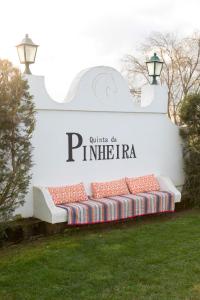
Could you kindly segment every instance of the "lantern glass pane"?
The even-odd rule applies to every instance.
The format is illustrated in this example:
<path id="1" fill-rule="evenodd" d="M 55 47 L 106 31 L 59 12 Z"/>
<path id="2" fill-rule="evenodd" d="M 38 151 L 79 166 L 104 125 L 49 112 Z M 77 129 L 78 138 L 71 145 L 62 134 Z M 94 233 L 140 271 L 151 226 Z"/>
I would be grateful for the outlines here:
<path id="1" fill-rule="evenodd" d="M 25 45 L 26 61 L 28 63 L 33 63 L 35 62 L 35 58 L 37 47 L 35 46 L 29 45 Z"/>
<path id="2" fill-rule="evenodd" d="M 164 65 L 160 62 L 156 62 L 155 65 L 155 74 L 156 76 L 160 76 L 161 71 L 162 69 L 162 65 Z"/>
<path id="3" fill-rule="evenodd" d="M 25 63 L 24 47 L 24 46 L 25 45 L 19 45 L 21 46 L 17 46 L 18 55 L 19 57 L 20 63 L 23 63 L 21 64 Z"/>
<path id="4" fill-rule="evenodd" d="M 146 65 L 147 63 L 147 67 L 149 76 L 153 76 L 154 74 L 154 62 L 147 62 Z"/>

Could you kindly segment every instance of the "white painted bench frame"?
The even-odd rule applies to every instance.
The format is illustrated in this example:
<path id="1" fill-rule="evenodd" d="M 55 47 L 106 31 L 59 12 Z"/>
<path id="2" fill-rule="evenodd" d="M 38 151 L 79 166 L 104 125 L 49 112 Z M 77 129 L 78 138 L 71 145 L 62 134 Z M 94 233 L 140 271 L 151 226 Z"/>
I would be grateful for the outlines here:
<path id="1" fill-rule="evenodd" d="M 63 208 L 56 207 L 49 192 L 48 191 L 45 187 L 38 186 L 34 186 L 33 189 L 33 203 L 34 217 L 38 218 L 39 219 L 52 224 L 64 222 L 67 222 L 67 215 L 66 210 L 62 209 Z M 169 177 L 160 176 L 156 176 L 159 182 L 161 190 L 166 191 L 168 191 L 174 193 L 175 197 L 175 203 L 180 202 L 181 198 L 181 194 L 178 190 L 174 185 Z"/>

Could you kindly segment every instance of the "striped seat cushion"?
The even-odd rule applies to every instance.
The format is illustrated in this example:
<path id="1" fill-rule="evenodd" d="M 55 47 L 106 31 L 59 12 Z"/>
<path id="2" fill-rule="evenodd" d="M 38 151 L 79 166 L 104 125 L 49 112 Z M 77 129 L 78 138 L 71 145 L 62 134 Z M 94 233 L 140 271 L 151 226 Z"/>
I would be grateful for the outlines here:
<path id="1" fill-rule="evenodd" d="M 155 192 L 142 193 L 135 195 L 131 194 L 120 196 L 116 196 L 95 200 L 91 199 L 87 201 L 73 203 L 69 203 L 58 205 L 57 206 L 66 210 L 67 215 L 68 219 L 68 224 L 73 225 L 99 223 L 119 220 L 143 215 L 150 214 L 165 212 L 170 212 L 174 211 L 175 206 L 174 199 L 174 194 L 169 192 L 163 191 L 153 191 Z"/>

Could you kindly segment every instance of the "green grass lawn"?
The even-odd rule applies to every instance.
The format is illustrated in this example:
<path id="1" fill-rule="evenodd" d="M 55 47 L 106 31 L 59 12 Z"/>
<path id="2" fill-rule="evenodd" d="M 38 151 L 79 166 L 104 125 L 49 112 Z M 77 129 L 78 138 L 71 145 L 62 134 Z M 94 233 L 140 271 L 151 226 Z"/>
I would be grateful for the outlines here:
<path id="1" fill-rule="evenodd" d="M 77 300 L 86 299 L 103 299 L 107 300 L 114 299 L 132 300 L 137 299 L 200 299 L 200 209 L 178 213 L 171 216 L 162 216 L 132 220 L 127 223 L 95 226 L 84 229 L 74 229 L 67 231 L 63 234 L 39 239 L 35 241 L 23 243 L 0 250 L 0 299 L 15 299 L 19 300 L 34 299 L 73 299 Z"/>

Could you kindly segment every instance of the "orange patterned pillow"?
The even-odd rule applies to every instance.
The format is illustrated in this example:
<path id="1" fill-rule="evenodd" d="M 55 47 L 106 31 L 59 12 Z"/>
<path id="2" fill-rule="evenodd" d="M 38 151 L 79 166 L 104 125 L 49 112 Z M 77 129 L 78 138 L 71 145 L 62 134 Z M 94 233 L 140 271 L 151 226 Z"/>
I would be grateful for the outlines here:
<path id="1" fill-rule="evenodd" d="M 92 193 L 93 198 L 96 199 L 107 197 L 120 195 L 124 195 L 129 194 L 129 192 L 125 179 L 121 179 L 119 180 L 115 180 L 107 182 L 95 182 L 91 183 Z"/>
<path id="2" fill-rule="evenodd" d="M 132 194 L 142 193 L 144 192 L 159 191 L 160 189 L 159 183 L 155 176 L 152 174 L 153 175 L 148 175 L 139 177 L 131 178 L 126 178 L 126 181 L 129 189 Z"/>
<path id="3" fill-rule="evenodd" d="M 51 195 L 53 200 L 56 205 L 66 203 L 76 202 L 89 200 L 85 190 L 83 183 L 79 183 L 79 184 L 65 186 L 59 187 L 48 187 L 48 190 Z"/>

